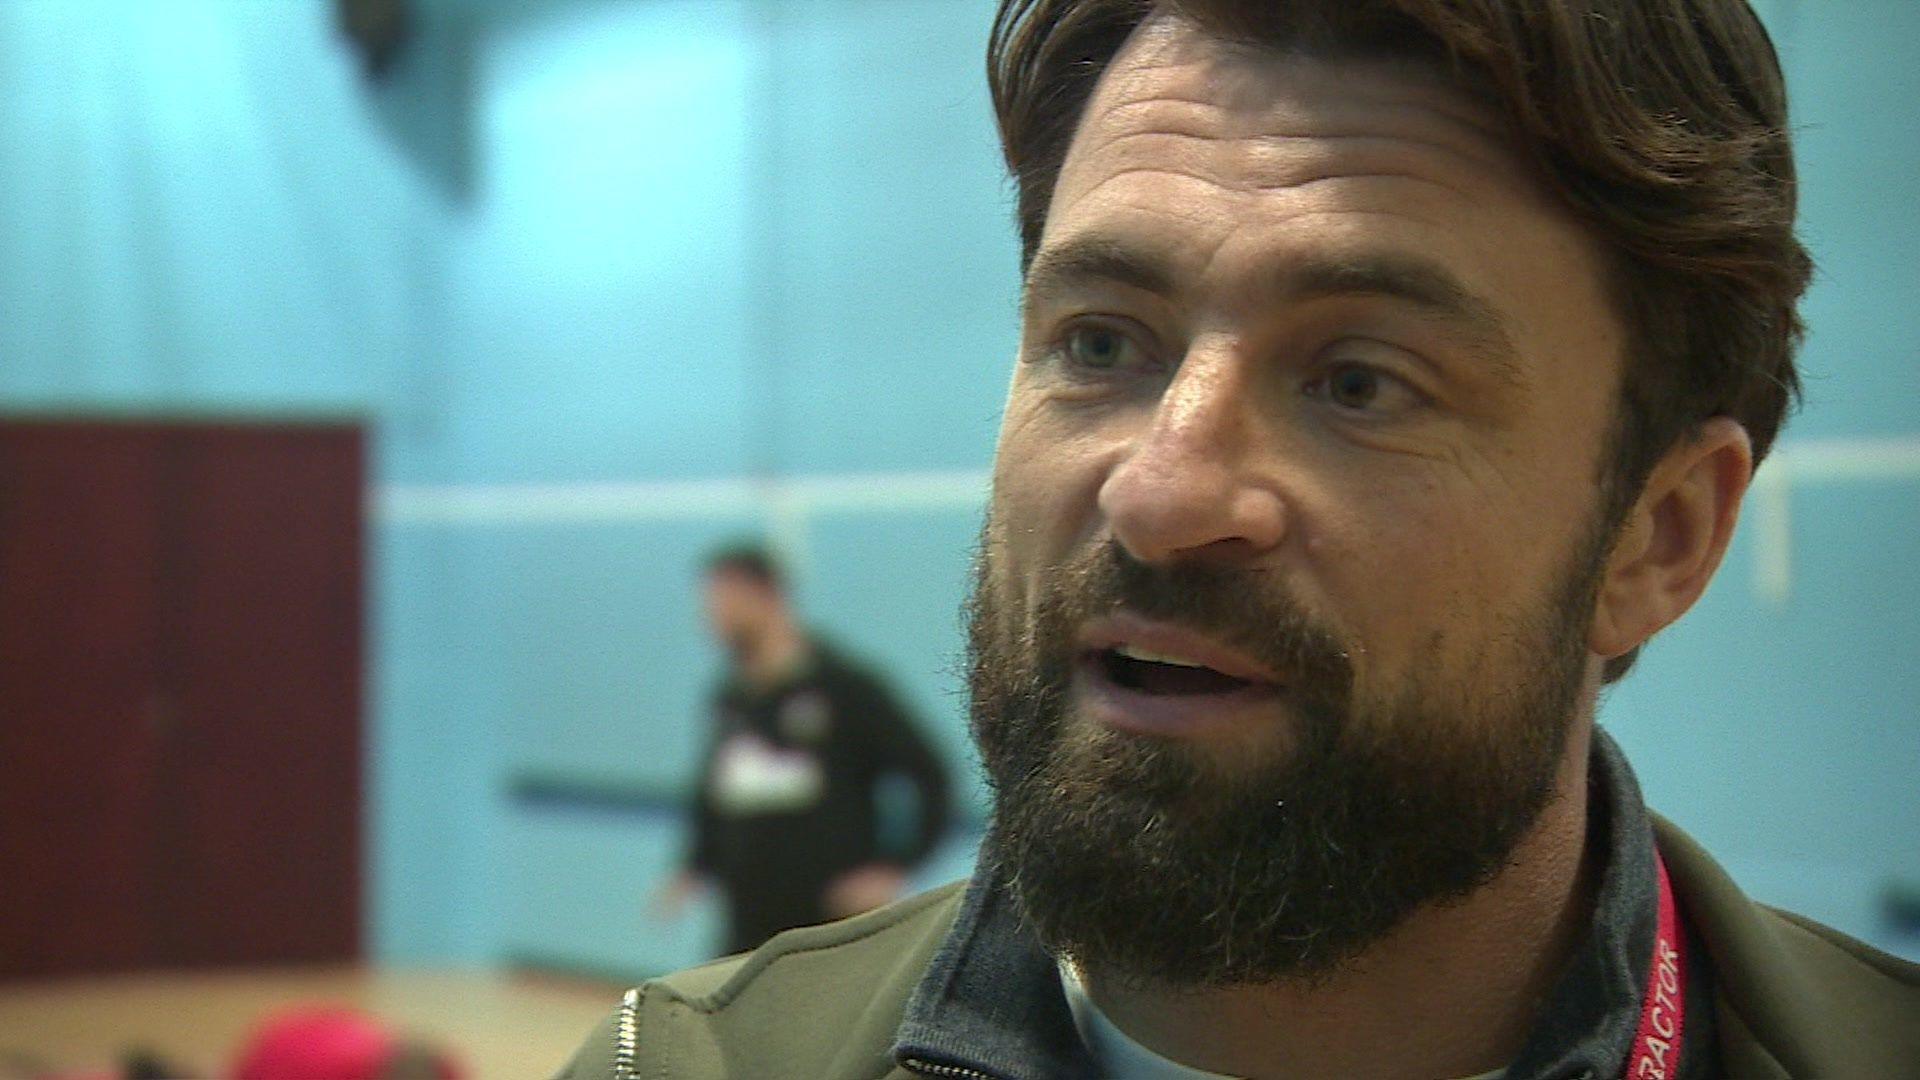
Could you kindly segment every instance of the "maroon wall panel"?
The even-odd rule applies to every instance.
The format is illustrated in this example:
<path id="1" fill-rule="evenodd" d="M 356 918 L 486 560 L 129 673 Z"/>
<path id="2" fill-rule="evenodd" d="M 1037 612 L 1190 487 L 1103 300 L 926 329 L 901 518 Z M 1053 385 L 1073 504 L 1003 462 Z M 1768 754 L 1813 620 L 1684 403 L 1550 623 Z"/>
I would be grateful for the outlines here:
<path id="1" fill-rule="evenodd" d="M 164 716 L 155 692 L 157 432 L 147 429 L 102 429 L 40 424 L 0 424 L 0 978 L 117 969 L 144 964 L 152 947 L 148 905 L 155 854 L 152 814 L 155 750 Z"/>
<path id="2" fill-rule="evenodd" d="M 358 430 L 343 427 L 263 431 L 237 427 L 194 429 L 179 442 L 173 462 L 178 512 L 170 519 L 162 554 L 174 581 L 162 662 L 180 693 L 180 730 L 163 769 L 168 788 L 179 795 L 162 819 L 167 844 L 178 856 L 162 882 L 159 908 L 167 917 L 166 959 L 183 965 L 348 959 L 360 954 L 361 558 L 362 451 Z"/>
<path id="3" fill-rule="evenodd" d="M 360 952 L 362 438 L 357 428 L 340 425 L 0 423 L 0 978 L 73 971 L 350 959 Z"/>

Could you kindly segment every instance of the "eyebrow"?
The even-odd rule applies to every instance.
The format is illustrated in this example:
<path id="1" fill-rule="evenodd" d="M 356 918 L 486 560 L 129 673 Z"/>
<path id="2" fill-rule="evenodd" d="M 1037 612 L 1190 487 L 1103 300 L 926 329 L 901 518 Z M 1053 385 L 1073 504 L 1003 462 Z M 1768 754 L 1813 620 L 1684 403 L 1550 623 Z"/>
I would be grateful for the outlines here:
<path id="1" fill-rule="evenodd" d="M 1378 297 L 1402 302 L 1447 325 L 1449 332 L 1490 364 L 1494 374 L 1509 383 L 1522 383 L 1519 355 L 1505 318 L 1490 303 L 1467 288 L 1456 276 L 1430 260 L 1398 252 L 1364 252 L 1350 255 L 1316 255 L 1272 264 L 1255 277 L 1251 294 L 1260 301 L 1283 303 L 1352 297 Z M 1057 295 L 1093 285 L 1119 284 L 1171 299 L 1178 291 L 1171 268 L 1153 255 L 1105 236 L 1085 236 L 1036 253 L 1025 279 L 1022 302 L 1024 308 L 1030 297 Z"/>

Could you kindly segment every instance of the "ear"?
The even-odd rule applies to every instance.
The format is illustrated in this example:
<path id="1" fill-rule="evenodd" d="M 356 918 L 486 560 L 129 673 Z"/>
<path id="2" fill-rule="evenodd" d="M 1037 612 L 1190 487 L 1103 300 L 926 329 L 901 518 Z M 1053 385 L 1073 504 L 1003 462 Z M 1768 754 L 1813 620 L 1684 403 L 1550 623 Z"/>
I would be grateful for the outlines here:
<path id="1" fill-rule="evenodd" d="M 1670 449 L 1652 471 L 1638 499 L 1623 520 L 1607 563 L 1589 639 L 1590 650 L 1608 660 L 1634 649 L 1685 613 L 1698 599 L 1719 566 L 1730 541 L 1753 468 L 1751 443 L 1742 425 L 1728 417 L 1715 417 Z"/>

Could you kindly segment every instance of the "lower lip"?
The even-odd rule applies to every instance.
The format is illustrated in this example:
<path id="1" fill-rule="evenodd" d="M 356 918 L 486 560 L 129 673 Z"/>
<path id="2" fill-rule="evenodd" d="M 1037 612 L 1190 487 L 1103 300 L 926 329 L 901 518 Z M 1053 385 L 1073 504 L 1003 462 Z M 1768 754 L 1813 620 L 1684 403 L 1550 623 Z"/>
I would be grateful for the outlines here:
<path id="1" fill-rule="evenodd" d="M 1137 734 L 1173 738 L 1193 738 L 1272 723 L 1283 694 L 1282 687 L 1269 684 L 1250 684 L 1225 693 L 1189 694 L 1150 694 L 1122 687 L 1108 677 L 1097 660 L 1086 658 L 1076 665 L 1072 683 L 1074 701 L 1089 718 L 1108 727 Z"/>

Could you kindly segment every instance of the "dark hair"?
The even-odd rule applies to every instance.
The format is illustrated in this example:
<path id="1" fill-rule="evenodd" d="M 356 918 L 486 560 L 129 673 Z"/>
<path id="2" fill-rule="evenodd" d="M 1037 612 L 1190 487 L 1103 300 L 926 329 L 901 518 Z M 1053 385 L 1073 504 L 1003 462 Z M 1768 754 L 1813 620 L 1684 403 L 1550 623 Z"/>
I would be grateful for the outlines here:
<path id="1" fill-rule="evenodd" d="M 784 592 L 784 573 L 778 561 L 765 545 L 755 540 L 743 540 L 730 542 L 710 552 L 704 562 L 704 571 L 709 576 L 725 573 L 739 575 L 776 592 Z"/>
<path id="2" fill-rule="evenodd" d="M 1538 175 L 1608 252 L 1610 290 L 1628 333 L 1620 404 L 1601 479 L 1608 527 L 1621 520 L 1663 454 L 1712 416 L 1729 416 L 1746 428 L 1757 463 L 1768 451 L 1800 390 L 1794 357 L 1804 331 L 1796 307 L 1813 271 L 1810 257 L 1793 233 L 1797 193 L 1783 79 L 1771 41 L 1744 0 L 1001 0 L 988 46 L 988 73 L 1005 159 L 1016 185 L 1023 268 L 1035 254 L 1058 173 L 1095 83 L 1132 32 L 1154 12 L 1169 11 L 1226 40 L 1338 53 L 1409 54 L 1438 59 L 1503 116 Z M 1605 678 L 1615 680 L 1630 667 L 1638 650 L 1609 661 Z"/>

